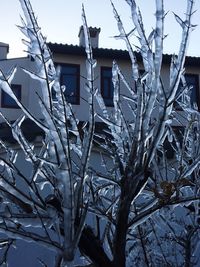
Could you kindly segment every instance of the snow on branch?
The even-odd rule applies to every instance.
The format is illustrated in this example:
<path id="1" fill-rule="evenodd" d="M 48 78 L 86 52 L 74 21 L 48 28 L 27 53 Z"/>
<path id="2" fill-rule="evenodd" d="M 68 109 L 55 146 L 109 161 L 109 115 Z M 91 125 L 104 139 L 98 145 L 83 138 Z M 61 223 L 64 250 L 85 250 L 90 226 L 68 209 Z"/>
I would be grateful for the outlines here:
<path id="1" fill-rule="evenodd" d="M 141 13 L 134 0 L 126 0 L 130 8 L 133 25 L 129 33 L 126 33 L 122 20 L 113 2 L 111 4 L 119 32 L 115 39 L 124 39 L 130 58 L 130 74 L 119 61 L 114 60 L 112 66 L 113 106 L 107 108 L 98 85 L 97 61 L 93 57 L 90 35 L 84 8 L 82 6 L 82 16 L 86 57 L 86 74 L 84 88 L 84 106 L 88 113 L 87 118 L 84 122 L 80 121 L 74 106 L 67 101 L 66 94 L 67 87 L 60 85 L 60 76 L 62 72 L 62 65 L 55 68 L 51 52 L 41 31 L 29 0 L 19 0 L 24 14 L 20 28 L 26 39 L 24 41 L 29 55 L 33 60 L 34 69 L 22 69 L 32 80 L 37 81 L 37 99 L 40 118 L 36 118 L 17 98 L 11 88 L 11 84 L 16 72 L 16 67 L 12 68 L 9 73 L 0 72 L 0 86 L 21 107 L 22 115 L 13 123 L 1 113 L 1 117 L 9 128 L 15 142 L 11 144 L 5 140 L 0 140 L 1 151 L 0 164 L 0 232 L 8 237 L 0 244 L 5 250 L 2 262 L 8 261 L 9 249 L 14 245 L 15 239 L 38 243 L 55 253 L 55 267 L 74 266 L 78 257 L 83 266 L 93 265 L 107 267 L 144 266 L 164 265 L 173 266 L 176 261 L 178 266 L 183 266 L 187 263 L 191 263 L 195 266 L 193 255 L 197 255 L 199 243 L 199 198 L 200 120 L 199 113 L 192 106 L 189 95 L 190 88 L 184 77 L 184 65 L 190 33 L 193 28 L 192 21 L 194 1 L 188 0 L 185 19 L 175 16 L 176 21 L 181 25 L 182 39 L 178 56 L 172 56 L 170 71 L 168 75 L 169 86 L 163 80 L 163 47 L 165 14 L 163 1 L 156 0 L 155 27 L 147 37 Z M 27 118 L 40 129 L 40 134 L 32 143 L 26 136 L 23 130 L 23 125 Z M 134 51 L 135 47 L 131 39 L 133 34 L 138 34 L 139 44 L 139 53 Z M 48 266 L 43 261 L 39 260 L 43 266 Z"/>

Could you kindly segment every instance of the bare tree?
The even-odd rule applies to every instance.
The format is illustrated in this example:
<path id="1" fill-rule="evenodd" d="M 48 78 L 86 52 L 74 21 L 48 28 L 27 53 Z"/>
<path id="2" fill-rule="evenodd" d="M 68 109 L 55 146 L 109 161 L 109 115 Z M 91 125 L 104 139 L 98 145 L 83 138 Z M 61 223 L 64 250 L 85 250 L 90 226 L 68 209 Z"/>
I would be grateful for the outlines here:
<path id="1" fill-rule="evenodd" d="M 188 0 L 184 20 L 174 15 L 182 30 L 182 38 L 178 55 L 172 57 L 169 75 L 169 85 L 165 85 L 162 80 L 162 67 L 165 11 L 163 0 L 156 0 L 156 26 L 148 37 L 146 36 L 141 14 L 134 0 L 125 0 L 130 7 L 134 28 L 127 34 L 115 6 L 111 2 L 119 30 L 119 37 L 126 42 L 132 66 L 133 86 L 130 86 L 117 63 L 113 61 L 113 83 L 114 87 L 113 112 L 108 111 L 99 91 L 95 86 L 95 71 L 96 62 L 93 57 L 84 8 L 82 14 L 87 56 L 86 62 L 87 74 L 85 87 L 88 93 L 88 121 L 82 125 L 74 115 L 72 106 L 66 101 L 64 93 L 65 89 L 59 82 L 60 68 L 55 69 L 51 54 L 39 27 L 29 0 L 20 0 L 25 17 L 20 28 L 28 39 L 26 43 L 29 55 L 34 59 L 35 71 L 24 69 L 31 79 L 37 80 L 41 88 L 41 92 L 38 96 L 41 112 L 41 118 L 35 117 L 17 98 L 11 89 L 11 83 L 17 68 L 13 68 L 9 74 L 4 74 L 1 70 L 0 81 L 1 88 L 14 99 L 23 112 L 23 116 L 12 123 L 1 114 L 7 124 L 11 128 L 13 136 L 18 144 L 17 150 L 1 141 L 1 145 L 6 155 L 0 159 L 1 165 L 0 194 L 2 201 L 0 217 L 0 232 L 8 237 L 0 242 L 4 252 L 1 264 L 8 262 L 9 249 L 20 239 L 29 242 L 35 242 L 55 252 L 56 259 L 55 266 L 74 266 L 77 250 L 85 257 L 84 266 L 112 267 L 139 266 L 198 266 L 199 226 L 199 179 L 198 181 L 200 156 L 199 145 L 199 113 L 190 103 L 190 90 L 184 78 L 184 64 L 190 33 L 193 28 L 191 21 L 193 12 L 194 0 Z M 26 118 L 40 128 L 45 136 L 36 150 L 25 137 L 21 127 Z M 18 151 L 23 152 L 26 161 L 30 162 L 30 171 L 28 176 L 17 166 Z M 94 147 L 98 155 L 100 170 L 95 169 L 91 162 Z M 133 32 L 137 35 L 140 44 L 136 53 L 130 39 Z M 138 57 L 142 60 L 143 75 L 139 72 Z M 99 119 L 102 123 L 102 130 L 98 133 L 96 124 Z M 125 91 L 119 92 L 119 81 L 124 84 Z M 52 97 L 52 89 L 56 92 L 56 103 Z M 174 154 L 173 159 L 168 157 L 169 152 Z M 47 265 L 40 260 L 41 267 Z M 182 126 L 177 129 L 176 125 Z M 97 115 L 96 110 L 100 110 Z"/>

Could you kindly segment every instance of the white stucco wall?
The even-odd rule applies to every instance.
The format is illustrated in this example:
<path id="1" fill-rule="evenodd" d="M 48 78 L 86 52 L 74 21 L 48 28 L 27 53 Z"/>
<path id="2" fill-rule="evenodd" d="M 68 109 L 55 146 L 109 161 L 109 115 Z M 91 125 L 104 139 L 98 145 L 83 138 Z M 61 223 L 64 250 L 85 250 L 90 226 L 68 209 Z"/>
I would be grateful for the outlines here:
<path id="1" fill-rule="evenodd" d="M 32 80 L 20 67 L 26 68 L 34 71 L 35 63 L 29 58 L 17 58 L 15 59 L 0 60 L 0 67 L 6 74 L 13 66 L 17 65 L 17 71 L 13 83 L 22 85 L 22 103 L 37 117 L 41 117 L 40 108 L 38 102 L 38 98 L 36 92 L 40 94 L 42 89 L 38 82 Z M 82 77 L 86 77 L 86 70 L 85 63 L 86 57 L 76 55 L 72 55 L 54 54 L 54 62 L 59 63 L 78 64 L 80 67 L 80 105 L 73 105 L 73 109 L 79 120 L 83 121 L 87 120 L 88 116 L 88 105 L 84 99 L 88 99 L 87 93 L 85 89 L 86 80 Z M 101 87 L 100 74 L 100 70 L 102 66 L 107 67 L 112 67 L 112 59 L 104 58 L 97 58 L 97 66 L 95 70 L 95 85 L 100 91 Z M 135 86 L 133 79 L 132 80 L 131 65 L 130 60 L 117 60 L 122 72 L 132 88 Z M 0 111 L 10 120 L 15 120 L 21 113 L 20 109 L 12 108 L 3 108 L 0 106 Z M 164 85 L 167 91 L 169 84 L 169 66 L 163 65 L 162 68 L 162 78 Z M 200 68 L 194 67 L 186 67 L 186 73 L 195 74 L 200 74 Z M 128 94 L 128 92 L 125 88 L 122 82 L 120 82 L 120 89 L 122 94 Z M 101 113 L 97 103 L 96 102 L 96 107 L 97 113 Z M 129 111 L 127 110 L 126 116 L 129 117 Z M 108 110 L 113 111 L 112 107 L 109 107 Z M 0 103 L 1 105 L 1 93 L 0 95 Z M 0 117 L 0 123 L 2 120 Z"/>
<path id="2" fill-rule="evenodd" d="M 9 59 L 1 61 L 0 62 L 0 67 L 1 69 L 5 74 L 10 72 L 11 69 L 15 66 L 17 66 L 17 70 L 14 78 L 12 82 L 12 84 L 20 84 L 21 86 L 21 101 L 27 108 L 32 106 L 30 104 L 30 99 L 32 99 L 32 92 L 31 90 L 33 82 L 29 77 L 21 68 L 21 67 L 27 69 L 33 69 L 33 62 L 29 59 L 31 58 L 16 58 L 14 59 Z M 21 115 L 21 110 L 17 108 L 6 108 L 2 107 L 1 102 L 1 98 L 2 96 L 0 92 L 0 110 L 3 114 L 4 116 L 10 120 L 14 120 L 19 117 L 20 113 Z M 1 119 L 0 119 L 1 122 L 3 120 Z"/>

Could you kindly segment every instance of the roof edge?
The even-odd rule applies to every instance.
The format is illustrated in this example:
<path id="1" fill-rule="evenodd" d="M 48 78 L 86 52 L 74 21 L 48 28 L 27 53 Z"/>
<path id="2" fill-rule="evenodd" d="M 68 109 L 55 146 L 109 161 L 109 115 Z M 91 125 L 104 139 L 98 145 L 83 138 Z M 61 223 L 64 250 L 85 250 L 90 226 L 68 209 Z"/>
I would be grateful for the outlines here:
<path id="1" fill-rule="evenodd" d="M 53 43 L 49 42 L 48 45 L 52 53 L 66 54 L 77 55 L 85 56 L 85 48 L 81 46 L 69 44 Z M 129 54 L 127 50 L 114 49 L 110 48 L 95 48 L 93 49 L 94 57 L 99 58 L 103 58 L 118 59 L 122 59 L 129 60 L 130 58 Z M 200 57 L 188 56 L 186 56 L 185 63 L 185 65 L 199 66 L 200 64 Z M 171 62 L 171 58 L 174 54 L 163 54 L 163 61 L 165 64 L 169 64 Z M 135 54 L 138 61 L 142 61 L 142 58 L 140 53 L 136 51 L 135 50 Z"/>

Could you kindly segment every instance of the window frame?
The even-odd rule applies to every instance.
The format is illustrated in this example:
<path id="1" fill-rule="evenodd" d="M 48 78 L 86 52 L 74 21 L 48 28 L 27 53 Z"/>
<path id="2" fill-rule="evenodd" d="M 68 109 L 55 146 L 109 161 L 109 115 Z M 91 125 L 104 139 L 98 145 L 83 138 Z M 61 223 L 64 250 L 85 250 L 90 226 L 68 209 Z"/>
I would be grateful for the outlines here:
<path id="1" fill-rule="evenodd" d="M 13 100 L 11 101 L 15 101 L 2 89 L 1 90 L 1 107 L 4 108 L 16 109 L 20 109 L 20 107 L 16 104 L 18 103 L 13 104 L 15 103 L 8 104 L 10 103 L 5 103 L 6 96 L 7 97 L 11 99 Z M 20 84 L 11 84 L 11 89 L 14 90 L 16 89 L 19 90 L 17 95 L 16 95 L 19 101 L 21 101 L 22 97 L 22 85 Z"/>
<path id="2" fill-rule="evenodd" d="M 101 66 L 101 77 L 100 81 L 101 79 L 101 85 L 100 83 L 101 89 L 101 93 L 102 97 L 104 100 L 105 105 L 109 107 L 113 107 L 114 105 L 113 100 L 113 96 L 112 99 L 111 98 L 111 89 L 113 85 L 113 90 L 114 92 L 114 87 L 112 81 L 112 67 L 105 66 Z M 103 92 L 105 92 L 104 83 L 104 79 L 109 80 L 109 85 L 112 84 L 112 86 L 109 86 L 108 90 L 109 94 L 110 97 L 105 97 L 105 93 Z M 106 70 L 110 70 L 111 72 L 111 78 L 105 77 L 104 78 L 103 73 L 104 69 L 106 72 Z M 109 100 L 112 100 L 112 104 L 106 103 L 105 99 L 106 101 L 106 99 Z"/>
<path id="3" fill-rule="evenodd" d="M 184 75 L 187 85 L 187 86 L 189 85 L 190 86 L 187 82 L 187 78 L 188 76 L 193 77 L 194 77 L 195 81 L 195 86 L 196 90 L 195 95 L 196 93 L 196 102 L 198 109 L 199 112 L 200 110 L 200 101 L 199 96 L 200 98 L 199 85 L 199 74 L 195 73 L 186 72 Z M 176 110 L 181 110 L 178 104 L 176 102 Z M 191 100 L 191 105 L 194 101 L 192 103 L 192 97 Z M 190 89 L 193 90 L 193 89 L 194 88 Z M 181 84 L 181 81 L 180 82 Z"/>
<path id="4" fill-rule="evenodd" d="M 61 70 L 60 75 L 60 84 L 61 86 L 64 85 L 66 86 L 66 91 L 64 93 L 66 100 L 73 105 L 80 105 L 80 66 L 79 64 L 63 63 L 55 63 L 55 67 L 60 66 Z M 67 88 L 66 84 L 63 83 L 64 78 L 63 77 L 64 75 L 68 75 L 76 77 L 75 78 L 76 83 L 77 87 L 75 91 L 73 92 L 77 93 L 73 96 L 75 99 L 75 101 L 70 101 L 70 96 L 67 95 L 66 92 L 67 92 Z M 71 67 L 76 68 L 76 74 L 71 74 L 63 73 L 62 71 L 62 67 Z M 68 98 L 69 96 L 69 99 Z"/>
<path id="5" fill-rule="evenodd" d="M 200 98 L 199 89 L 199 75 L 194 73 L 185 73 L 184 77 L 185 76 L 186 81 L 187 83 L 187 78 L 186 78 L 187 76 L 194 77 L 195 81 L 195 86 L 196 90 L 195 95 L 196 93 L 196 102 L 198 109 L 199 112 L 200 110 L 200 101 L 199 96 Z M 192 102 L 192 97 L 191 100 Z"/>

